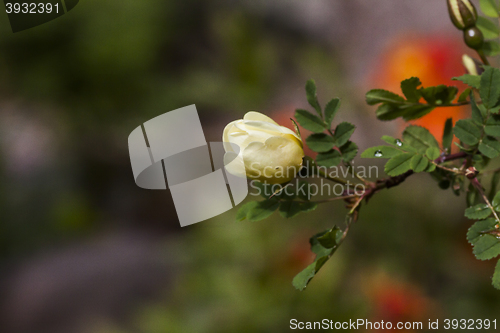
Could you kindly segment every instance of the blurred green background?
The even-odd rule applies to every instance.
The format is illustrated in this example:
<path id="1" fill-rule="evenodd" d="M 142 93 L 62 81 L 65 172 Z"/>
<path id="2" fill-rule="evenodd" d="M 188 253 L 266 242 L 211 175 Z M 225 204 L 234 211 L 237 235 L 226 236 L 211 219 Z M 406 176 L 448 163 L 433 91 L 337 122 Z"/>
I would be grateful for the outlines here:
<path id="1" fill-rule="evenodd" d="M 308 242 L 309 237 L 336 224 L 342 225 L 345 210 L 341 203 L 320 206 L 315 212 L 286 220 L 276 214 L 260 223 L 234 222 L 236 209 L 208 221 L 180 229 L 169 191 L 146 191 L 135 186 L 128 156 L 127 135 L 142 122 L 168 111 L 196 103 L 207 141 L 220 141 L 224 125 L 251 110 L 262 111 L 288 127 L 295 108 L 307 108 L 303 86 L 308 78 L 315 78 L 321 102 L 340 96 L 344 107 L 339 117 L 358 125 L 353 139 L 362 149 L 375 145 L 383 134 L 398 136 L 405 124 L 376 122 L 373 109 L 364 104 L 364 92 L 375 87 L 397 89 L 400 80 L 418 74 L 426 85 L 448 83 L 450 77 L 463 74 L 461 36 L 449 22 L 445 1 L 376 0 L 236 1 L 85 0 L 67 14 L 44 25 L 15 34 L 11 33 L 6 14 L 1 14 L 0 39 L 0 332 L 100 333 L 221 332 L 288 332 L 290 321 L 369 319 L 389 321 L 424 321 L 431 319 L 495 319 L 500 310 L 499 293 L 489 284 L 495 262 L 477 262 L 464 236 L 471 222 L 464 218 L 465 198 L 440 189 L 425 174 L 409 178 L 402 186 L 377 194 L 365 208 L 345 243 L 303 293 L 291 286 L 292 277 L 313 261 Z M 440 115 L 423 120 L 428 127 L 442 126 Z M 467 115 L 468 110 L 454 109 L 454 119 Z M 357 165 L 373 162 L 356 159 Z"/>

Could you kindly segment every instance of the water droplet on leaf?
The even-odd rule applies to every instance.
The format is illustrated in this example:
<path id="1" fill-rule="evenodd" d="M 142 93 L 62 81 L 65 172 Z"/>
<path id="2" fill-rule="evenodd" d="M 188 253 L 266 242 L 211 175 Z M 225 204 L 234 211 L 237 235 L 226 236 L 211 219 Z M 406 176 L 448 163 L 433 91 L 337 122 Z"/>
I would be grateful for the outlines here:
<path id="1" fill-rule="evenodd" d="M 402 141 L 398 139 L 396 139 L 396 145 L 400 147 L 403 145 Z"/>
<path id="2" fill-rule="evenodd" d="M 374 153 L 375 158 L 376 157 L 382 157 L 383 155 L 382 151 L 378 150 Z"/>

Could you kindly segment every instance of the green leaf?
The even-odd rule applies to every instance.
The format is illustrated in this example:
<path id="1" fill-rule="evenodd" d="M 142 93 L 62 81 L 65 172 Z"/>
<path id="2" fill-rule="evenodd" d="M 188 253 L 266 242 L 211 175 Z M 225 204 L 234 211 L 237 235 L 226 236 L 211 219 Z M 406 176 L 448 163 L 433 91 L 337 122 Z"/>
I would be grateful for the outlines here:
<path id="1" fill-rule="evenodd" d="M 294 277 L 292 283 L 295 288 L 301 291 L 304 290 L 310 281 L 317 273 L 327 260 L 331 257 L 338 247 L 342 234 L 339 228 L 336 227 L 319 234 L 310 239 L 311 249 L 316 255 L 315 261 Z"/>
<path id="2" fill-rule="evenodd" d="M 386 121 L 393 120 L 399 117 L 402 117 L 406 112 L 406 110 L 400 106 L 391 104 L 382 104 L 377 108 L 376 112 L 376 116 L 379 120 Z"/>
<path id="3" fill-rule="evenodd" d="M 443 133 L 443 137 L 442 141 L 443 149 L 447 150 L 449 153 L 451 150 L 451 146 L 453 139 L 453 123 L 452 118 L 448 118 L 445 123 L 445 125 Z"/>
<path id="4" fill-rule="evenodd" d="M 417 88 L 421 85 L 421 82 L 419 78 L 415 77 L 411 77 L 411 78 L 405 80 L 401 82 L 401 89 L 407 100 L 411 102 L 416 103 L 418 102 L 421 96 Z"/>
<path id="5" fill-rule="evenodd" d="M 467 96 L 468 98 L 471 92 L 471 88 L 466 88 L 460 95 L 458 101 L 458 103 L 462 103 L 467 102 Z"/>
<path id="6" fill-rule="evenodd" d="M 290 218 L 295 216 L 302 212 L 308 212 L 316 209 L 318 205 L 316 203 L 308 201 L 304 202 L 292 201 L 285 201 L 280 204 L 279 211 L 281 216 L 285 218 Z"/>
<path id="7" fill-rule="evenodd" d="M 467 241 L 473 245 L 487 232 L 495 229 L 496 221 L 493 217 L 488 219 L 482 220 L 477 222 L 470 227 L 467 233 Z"/>
<path id="8" fill-rule="evenodd" d="M 492 108 L 497 104 L 500 97 L 500 70 L 496 68 L 491 67 L 487 67 L 485 71 L 481 76 L 481 83 L 479 92 L 484 106 L 488 109 Z"/>
<path id="9" fill-rule="evenodd" d="M 440 154 L 440 150 L 438 148 L 434 147 L 429 147 L 426 151 L 425 155 L 431 160 L 435 160 L 435 159 L 439 158 Z"/>
<path id="10" fill-rule="evenodd" d="M 483 115 L 480 108 L 479 107 L 476 103 L 474 96 L 471 93 L 471 104 L 472 118 L 478 125 L 482 125 L 484 120 Z"/>
<path id="11" fill-rule="evenodd" d="M 320 134 L 313 134 L 309 136 L 306 140 L 306 143 L 308 147 L 312 150 L 316 152 L 326 152 L 330 150 L 334 147 L 335 143 L 335 139 L 332 137 L 323 133 L 318 133 Z"/>
<path id="12" fill-rule="evenodd" d="M 251 182 L 252 188 L 258 188 L 259 192 L 258 194 L 262 196 L 263 198 L 268 199 L 272 196 L 272 186 L 274 185 L 270 184 L 261 182 L 261 181 L 254 180 L 252 181 Z"/>
<path id="13" fill-rule="evenodd" d="M 335 98 L 326 104 L 324 112 L 325 112 L 325 120 L 329 129 L 331 126 L 331 124 L 334 118 L 340 107 L 341 101 L 339 98 Z"/>
<path id="14" fill-rule="evenodd" d="M 402 104 L 406 101 L 405 100 L 404 98 L 392 92 L 386 90 L 380 89 L 374 89 L 369 91 L 366 95 L 366 100 L 367 104 L 372 105 L 383 103 Z"/>
<path id="15" fill-rule="evenodd" d="M 408 144 L 406 144 L 402 141 L 399 139 L 394 138 L 390 136 L 384 135 L 381 139 L 386 142 L 390 144 L 403 151 L 408 152 L 416 152 L 416 149 L 412 147 Z"/>
<path id="16" fill-rule="evenodd" d="M 475 167 L 478 171 L 482 171 L 489 162 L 491 159 L 488 157 L 484 156 L 480 154 L 476 154 L 472 156 L 472 159 Z"/>
<path id="17" fill-rule="evenodd" d="M 413 153 L 404 153 L 393 157 L 386 163 L 385 168 L 385 172 L 390 176 L 396 176 L 405 173 L 411 169 L 411 160 L 415 154 Z"/>
<path id="18" fill-rule="evenodd" d="M 492 284 L 496 289 L 500 289 L 500 260 L 499 260 L 496 265 L 492 280 Z"/>
<path id="19" fill-rule="evenodd" d="M 352 124 L 347 122 L 343 122 L 338 125 L 337 126 L 334 132 L 335 144 L 338 148 L 348 142 L 351 136 L 355 130 L 355 126 Z"/>
<path id="20" fill-rule="evenodd" d="M 496 41 L 486 41 L 483 43 L 482 50 L 486 56 L 492 57 L 497 55 L 500 54 L 500 44 Z"/>
<path id="21" fill-rule="evenodd" d="M 365 150 L 361 155 L 362 158 L 391 158 L 398 155 L 402 154 L 404 152 L 394 147 L 388 146 L 375 146 L 377 147 L 372 147 Z"/>
<path id="22" fill-rule="evenodd" d="M 478 109 L 476 110 L 473 111 L 476 112 L 478 110 L 482 117 L 482 119 L 486 119 L 488 116 L 488 112 L 483 104 L 477 104 L 475 97 L 475 95 L 471 93 L 470 98 L 471 100 L 471 104 L 474 109 Z"/>
<path id="23" fill-rule="evenodd" d="M 479 204 L 474 206 L 470 207 L 465 210 L 465 216 L 470 219 L 483 219 L 488 217 L 492 213 L 487 204 Z"/>
<path id="24" fill-rule="evenodd" d="M 494 197 L 492 200 L 492 203 L 491 203 L 494 209 L 498 212 L 500 212 L 500 192 L 498 192 Z"/>
<path id="25" fill-rule="evenodd" d="M 488 136 L 484 137 L 478 147 L 480 152 L 484 155 L 489 158 L 494 158 L 500 155 L 500 144 L 494 137 Z"/>
<path id="26" fill-rule="evenodd" d="M 273 212 L 277 210 L 280 204 L 279 201 L 274 198 L 258 202 L 257 204 L 248 211 L 246 218 L 250 221 L 259 221 L 264 219 L 270 216 Z"/>
<path id="27" fill-rule="evenodd" d="M 500 240 L 496 237 L 492 235 L 488 234 L 484 234 L 475 242 L 473 252 L 477 259 L 482 260 L 489 260 L 499 255 L 500 253 Z"/>
<path id="28" fill-rule="evenodd" d="M 333 247 L 331 243 L 334 240 L 338 245 L 342 237 L 342 233 L 340 229 L 336 226 L 333 228 L 317 234 L 311 237 L 309 241 L 311 246 L 311 250 L 318 258 L 330 255 Z M 327 247 L 323 246 L 319 239 L 322 238 L 324 243 Z"/>
<path id="29" fill-rule="evenodd" d="M 311 197 L 310 188 L 309 183 L 305 181 L 301 180 L 302 181 L 299 181 L 297 188 L 297 196 L 301 199 L 305 201 L 309 201 Z"/>
<path id="30" fill-rule="evenodd" d="M 300 109 L 296 109 L 295 117 L 299 124 L 306 129 L 316 133 L 320 133 L 324 131 L 326 127 L 324 123 L 321 119 L 309 112 L 305 110 Z"/>
<path id="31" fill-rule="evenodd" d="M 402 146 L 402 141 L 393 137 L 386 135 L 385 135 L 381 137 L 382 140 L 394 146 L 399 146 L 401 144 Z"/>
<path id="32" fill-rule="evenodd" d="M 448 104 L 453 101 L 456 96 L 458 92 L 458 88 L 453 86 L 437 85 L 439 86 L 423 88 L 419 90 L 422 96 L 429 104 L 434 105 L 439 105 Z"/>
<path id="33" fill-rule="evenodd" d="M 316 159 L 316 162 L 318 166 L 329 167 L 333 167 L 339 165 L 341 162 L 342 157 L 339 151 L 337 150 L 331 150 L 331 151 L 324 153 L 319 153 Z"/>
<path id="34" fill-rule="evenodd" d="M 486 15 L 490 17 L 499 17 L 498 9 L 495 0 L 479 0 L 481 11 Z"/>
<path id="35" fill-rule="evenodd" d="M 357 154 L 359 149 L 357 145 L 353 142 L 352 141 L 348 141 L 348 142 L 339 148 L 344 162 L 350 162 L 355 158 Z"/>
<path id="36" fill-rule="evenodd" d="M 490 20 L 486 18 L 479 16 L 477 18 L 476 25 L 481 31 L 482 32 L 485 39 L 494 39 L 499 37 L 500 31 L 497 25 Z"/>
<path id="37" fill-rule="evenodd" d="M 474 151 L 474 148 L 467 148 L 455 142 L 452 143 L 461 149 L 459 150 L 465 152 L 470 153 Z"/>
<path id="38" fill-rule="evenodd" d="M 404 107 L 404 111 L 403 118 L 406 122 L 407 121 L 418 119 L 428 114 L 434 110 L 435 108 L 434 106 L 424 105 L 414 105 L 412 106 Z"/>
<path id="39" fill-rule="evenodd" d="M 466 84 L 474 88 L 479 89 L 480 87 L 481 76 L 477 75 L 465 74 L 459 77 L 454 77 L 453 80 L 456 80 L 461 81 Z"/>
<path id="40" fill-rule="evenodd" d="M 315 238 L 319 244 L 320 245 L 326 249 L 332 249 L 339 245 L 339 242 L 342 236 L 341 230 L 336 227 L 335 228 L 328 230 L 324 233 L 320 234 Z"/>
<path id="41" fill-rule="evenodd" d="M 236 215 L 236 221 L 242 221 L 246 219 L 249 211 L 257 206 L 258 202 L 256 201 L 252 201 L 243 205 L 238 211 Z"/>
<path id="42" fill-rule="evenodd" d="M 308 102 L 317 112 L 320 117 L 322 117 L 322 113 L 320 105 L 317 98 L 317 91 L 315 81 L 311 79 L 307 81 L 306 86 L 306 94 Z"/>
<path id="43" fill-rule="evenodd" d="M 460 120 L 456 123 L 453 131 L 455 135 L 459 139 L 463 142 L 469 145 L 475 145 L 479 142 L 481 135 L 481 129 L 470 119 L 463 119 L 465 120 Z"/>
<path id="44" fill-rule="evenodd" d="M 492 201 L 492 205 L 496 211 L 499 211 L 500 209 L 500 194 L 496 194 L 499 195 L 498 199 L 495 194 L 498 184 L 500 181 L 500 172 L 494 172 L 491 181 L 490 187 L 490 191 L 488 195 L 488 200 Z"/>
<path id="45" fill-rule="evenodd" d="M 431 163 L 430 162 L 426 170 L 425 171 L 430 173 L 435 171 L 436 167 L 436 165 Z"/>
<path id="46" fill-rule="evenodd" d="M 430 147 L 435 147 L 439 149 L 439 145 L 437 141 L 431 133 L 425 128 L 419 126 L 411 125 L 406 128 L 403 133 L 403 142 L 411 146 L 417 150 L 421 154 L 425 154 L 426 150 Z"/>
<path id="47" fill-rule="evenodd" d="M 478 196 L 478 193 L 476 188 L 470 183 L 467 191 L 466 200 L 467 206 L 473 206 L 475 203 Z"/>
<path id="48" fill-rule="evenodd" d="M 292 282 L 292 285 L 297 289 L 301 291 L 303 291 L 306 287 L 309 282 L 315 275 L 317 271 L 320 267 L 317 269 L 317 265 L 316 261 L 315 261 L 295 276 Z"/>
<path id="49" fill-rule="evenodd" d="M 486 134 L 496 137 L 500 137 L 500 117 L 497 115 L 491 115 L 488 119 L 484 128 Z"/>
<path id="50" fill-rule="evenodd" d="M 410 161 L 410 163 L 411 169 L 413 169 L 416 173 L 421 172 L 427 169 L 429 163 L 428 159 L 421 155 L 417 154 L 418 155 L 414 155 Z"/>

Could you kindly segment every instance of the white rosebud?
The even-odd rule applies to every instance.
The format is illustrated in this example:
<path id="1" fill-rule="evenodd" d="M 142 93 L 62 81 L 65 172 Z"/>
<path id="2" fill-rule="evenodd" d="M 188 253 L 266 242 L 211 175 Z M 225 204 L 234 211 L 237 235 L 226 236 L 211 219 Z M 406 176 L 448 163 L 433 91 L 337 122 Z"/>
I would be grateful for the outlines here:
<path id="1" fill-rule="evenodd" d="M 468 0 L 447 0 L 449 14 L 453 24 L 459 29 L 462 30 L 473 27 L 475 26 L 477 19 L 477 12 L 473 4 Z"/>
<path id="2" fill-rule="evenodd" d="M 462 62 L 468 73 L 468 74 L 473 75 L 481 75 L 484 71 L 484 70 L 481 66 L 482 64 L 478 61 L 474 59 L 469 56 L 464 54 L 462 58 Z"/>
<path id="3" fill-rule="evenodd" d="M 231 174 L 254 179 L 271 184 L 279 184 L 287 182 L 293 179 L 302 166 L 302 162 L 304 155 L 302 140 L 294 131 L 279 125 L 270 118 L 260 113 L 251 111 L 245 114 L 244 118 L 230 123 L 224 128 L 223 139 L 225 151 L 224 161 L 226 168 Z M 235 150 L 231 143 L 239 146 L 239 152 Z"/>

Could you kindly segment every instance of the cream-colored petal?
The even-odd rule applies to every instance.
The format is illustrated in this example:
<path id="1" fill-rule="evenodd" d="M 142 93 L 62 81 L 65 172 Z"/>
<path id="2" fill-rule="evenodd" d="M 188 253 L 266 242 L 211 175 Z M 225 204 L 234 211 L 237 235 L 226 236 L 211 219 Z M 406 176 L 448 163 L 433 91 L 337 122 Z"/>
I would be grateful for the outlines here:
<path id="1" fill-rule="evenodd" d="M 251 130 L 264 131 L 274 135 L 276 135 L 280 133 L 283 133 L 280 125 L 269 123 L 270 122 L 256 121 L 244 120 L 243 123 L 246 129 L 247 130 Z"/>
<path id="2" fill-rule="evenodd" d="M 268 138 L 273 135 L 263 131 L 254 131 L 250 130 L 247 132 L 238 132 L 230 133 L 228 137 L 229 142 L 236 144 L 243 149 L 247 147 L 250 143 L 255 142 L 260 142 L 264 143 Z"/>
<path id="3" fill-rule="evenodd" d="M 273 184 L 282 183 L 289 181 L 294 178 L 302 165 L 302 160 L 304 153 L 302 147 L 298 145 L 294 139 L 280 136 L 274 136 L 267 139 L 265 143 L 257 142 L 253 142 L 246 147 L 243 152 L 243 158 L 248 176 L 254 178 Z"/>
<path id="4" fill-rule="evenodd" d="M 302 142 L 300 138 L 295 131 L 292 130 L 286 127 L 282 126 L 280 126 L 283 133 L 286 134 L 290 134 L 294 136 L 299 142 L 300 140 L 300 142 L 302 146 Z"/>
<path id="5" fill-rule="evenodd" d="M 250 111 L 245 114 L 243 119 L 245 120 L 254 121 L 261 121 L 270 123 L 278 125 L 276 122 L 269 117 L 261 113 L 253 111 Z"/>
<path id="6" fill-rule="evenodd" d="M 237 120 L 238 121 L 234 121 L 225 126 L 224 130 L 223 131 L 222 141 L 225 142 L 229 142 L 228 136 L 230 132 L 234 131 L 233 129 L 235 124 L 239 121 Z"/>
<path id="7" fill-rule="evenodd" d="M 235 143 L 241 148 L 241 142 L 245 140 L 240 139 L 236 140 L 238 142 L 235 142 L 234 137 L 244 135 L 248 135 L 248 133 L 237 126 L 238 124 L 242 122 L 242 120 L 238 120 L 230 123 L 224 129 L 222 141 L 226 152 L 231 151 L 231 152 L 235 152 L 232 148 L 230 144 L 226 144 L 230 142 Z"/>
<path id="8" fill-rule="evenodd" d="M 290 135 L 294 136 L 301 146 L 302 148 L 302 142 L 298 135 L 295 132 L 288 128 L 283 126 L 262 122 L 252 121 L 244 121 L 242 125 L 247 131 L 254 130 L 265 131 L 271 134 L 275 135 L 279 135 L 283 136 Z"/>
<path id="9" fill-rule="evenodd" d="M 224 161 L 225 169 L 231 174 L 240 177 L 246 177 L 246 173 L 245 168 L 243 161 L 242 155 L 238 155 L 232 152 L 227 152 L 224 156 Z"/>

